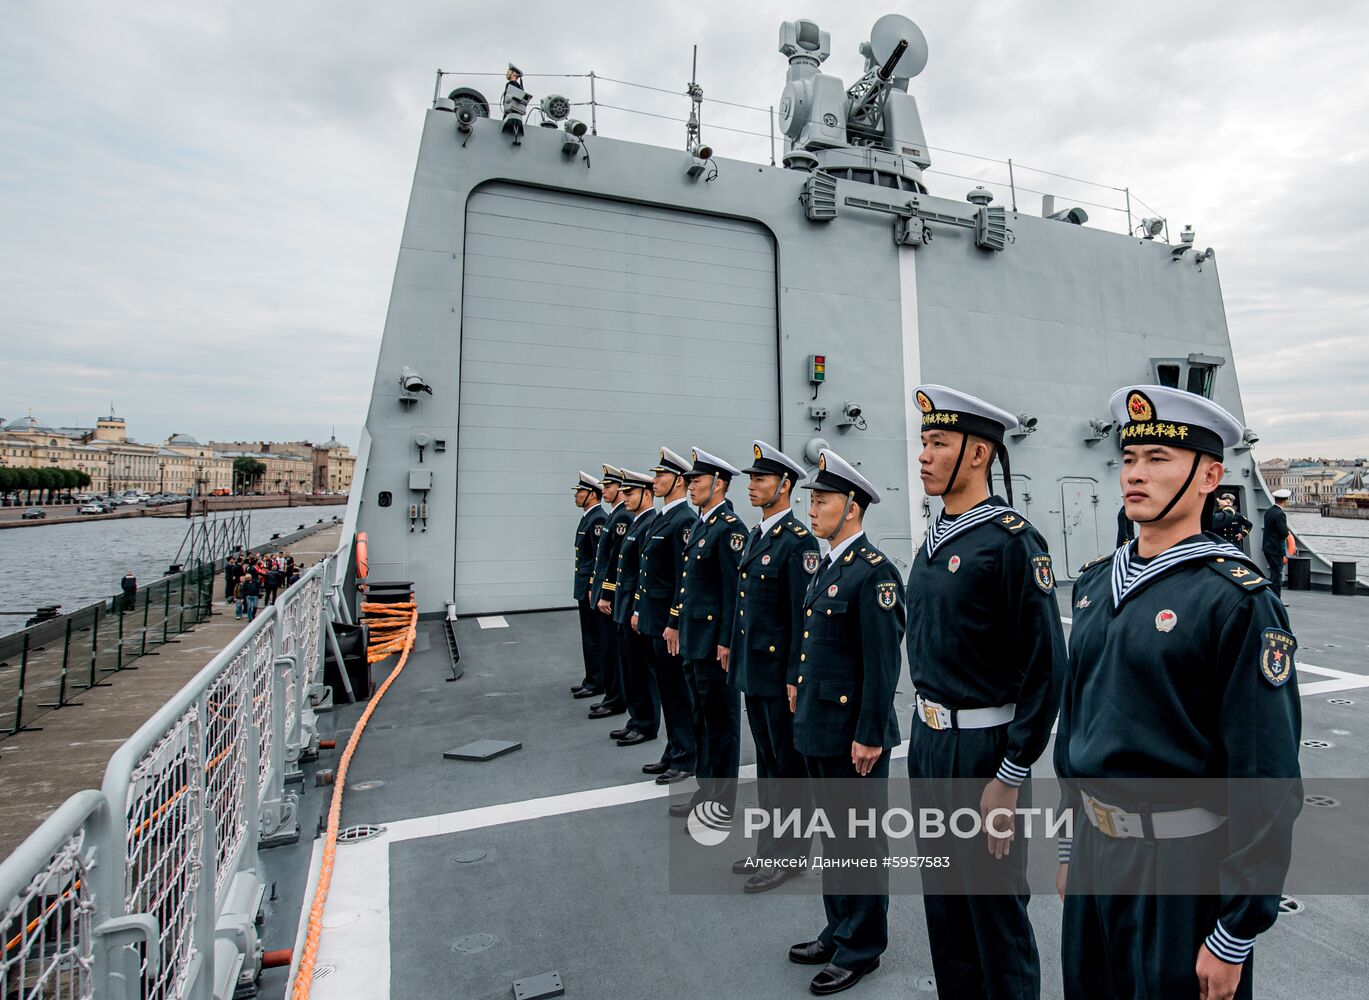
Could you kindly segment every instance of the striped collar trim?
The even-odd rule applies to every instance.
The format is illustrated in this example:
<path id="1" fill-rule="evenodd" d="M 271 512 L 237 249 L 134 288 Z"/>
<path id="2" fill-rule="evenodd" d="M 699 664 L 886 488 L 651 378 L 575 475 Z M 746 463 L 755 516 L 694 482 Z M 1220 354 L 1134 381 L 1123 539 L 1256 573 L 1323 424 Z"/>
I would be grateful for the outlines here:
<path id="1" fill-rule="evenodd" d="M 1129 542 L 1114 553 L 1111 577 L 1111 588 L 1115 608 L 1134 593 L 1142 589 L 1153 580 L 1182 563 L 1216 557 L 1234 558 L 1243 562 L 1248 561 L 1242 551 L 1225 542 L 1214 542 L 1204 537 L 1175 545 L 1146 563 L 1135 561 L 1136 541 Z"/>
<path id="2" fill-rule="evenodd" d="M 939 548 L 951 539 L 978 525 L 994 519 L 1006 513 L 1011 513 L 1021 517 L 1020 513 L 1005 505 L 986 504 L 972 508 L 953 520 L 947 519 L 944 512 L 940 513 L 927 534 L 925 548 L 928 559 L 932 559 Z"/>

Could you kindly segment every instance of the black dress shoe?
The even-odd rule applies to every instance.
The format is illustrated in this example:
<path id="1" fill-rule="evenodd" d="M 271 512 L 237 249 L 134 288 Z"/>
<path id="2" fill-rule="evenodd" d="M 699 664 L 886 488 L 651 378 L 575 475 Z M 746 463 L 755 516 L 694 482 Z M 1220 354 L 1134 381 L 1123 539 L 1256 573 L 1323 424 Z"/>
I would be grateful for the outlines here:
<path id="1" fill-rule="evenodd" d="M 743 887 L 744 893 L 753 894 L 764 892 L 778 887 L 789 879 L 797 876 L 802 873 L 803 869 L 783 867 L 771 867 L 760 870 L 747 879 Z"/>
<path id="2" fill-rule="evenodd" d="M 664 761 L 659 761 L 643 765 L 641 769 L 643 773 L 654 775 L 660 775 L 670 770 L 668 763 Z"/>
<path id="3" fill-rule="evenodd" d="M 656 777 L 656 783 L 660 785 L 666 785 L 679 782 L 693 776 L 693 773 L 673 768 L 669 768 Z"/>
<path id="4" fill-rule="evenodd" d="M 672 817 L 687 817 L 693 808 L 694 803 L 687 801 L 680 803 L 671 804 L 668 811 Z"/>
<path id="5" fill-rule="evenodd" d="M 633 730 L 628 732 L 625 736 L 617 740 L 617 746 L 632 746 L 655 740 L 657 737 L 654 735 L 647 735 L 637 730 Z"/>
<path id="6" fill-rule="evenodd" d="M 756 858 L 747 857 L 738 860 L 733 863 L 731 867 L 732 874 L 753 874 L 762 869 Z"/>
<path id="7" fill-rule="evenodd" d="M 879 959 L 875 958 L 859 970 L 845 969 L 830 963 L 810 981 L 810 992 L 819 995 L 828 995 L 843 991 L 854 986 L 867 974 L 878 968 L 880 963 Z"/>
<path id="8" fill-rule="evenodd" d="M 624 738 L 635 730 L 630 727 L 625 727 L 611 731 L 610 731 L 608 735 L 610 739 L 616 740 L 620 740 Z"/>
<path id="9" fill-rule="evenodd" d="M 600 705 L 592 707 L 588 713 L 588 718 L 593 719 L 599 719 L 626 713 L 626 709 L 613 709 L 600 704 Z"/>
<path id="10" fill-rule="evenodd" d="M 575 699 L 583 699 L 600 696 L 603 692 L 600 690 L 585 688 L 573 690 L 572 694 Z"/>
<path id="11" fill-rule="evenodd" d="M 829 963 L 835 953 L 835 946 L 823 945 L 819 939 L 794 945 L 789 949 L 788 956 L 790 961 L 798 964 L 817 965 Z"/>

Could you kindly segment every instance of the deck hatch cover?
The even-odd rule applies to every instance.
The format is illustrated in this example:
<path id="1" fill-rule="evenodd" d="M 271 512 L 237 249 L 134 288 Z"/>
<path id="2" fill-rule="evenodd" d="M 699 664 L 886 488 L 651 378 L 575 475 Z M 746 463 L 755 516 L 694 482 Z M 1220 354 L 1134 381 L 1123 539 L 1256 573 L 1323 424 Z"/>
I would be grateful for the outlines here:
<path id="1" fill-rule="evenodd" d="M 521 742 L 516 741 L 489 739 L 479 739 L 444 752 L 443 757 L 450 760 L 487 761 L 522 748 Z"/>
<path id="2" fill-rule="evenodd" d="M 522 980 L 514 981 L 513 986 L 513 994 L 516 1000 L 547 1000 L 551 998 L 564 996 L 564 989 L 558 972 L 548 972 Z"/>

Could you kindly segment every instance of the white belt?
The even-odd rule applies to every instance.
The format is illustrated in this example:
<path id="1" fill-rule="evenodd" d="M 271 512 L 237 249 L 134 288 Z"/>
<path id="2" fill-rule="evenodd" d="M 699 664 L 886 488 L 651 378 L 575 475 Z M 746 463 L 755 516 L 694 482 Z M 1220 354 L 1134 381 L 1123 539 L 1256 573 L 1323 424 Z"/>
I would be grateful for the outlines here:
<path id="1" fill-rule="evenodd" d="M 1197 836 L 1210 832 L 1223 824 L 1227 818 L 1202 808 L 1194 808 L 1145 814 L 1123 811 L 1118 807 L 1107 805 L 1081 790 L 1085 814 L 1092 825 L 1106 836 L 1116 839 L 1127 838 L 1171 839 Z M 1149 817 L 1151 829 L 1149 836 L 1145 831 L 1145 816 Z"/>
<path id="2" fill-rule="evenodd" d="M 978 729 L 989 728 L 1009 723 L 1015 718 L 1015 704 L 985 708 L 956 710 L 929 701 L 918 694 L 916 700 L 917 716 L 926 725 L 933 730 L 956 729 Z"/>

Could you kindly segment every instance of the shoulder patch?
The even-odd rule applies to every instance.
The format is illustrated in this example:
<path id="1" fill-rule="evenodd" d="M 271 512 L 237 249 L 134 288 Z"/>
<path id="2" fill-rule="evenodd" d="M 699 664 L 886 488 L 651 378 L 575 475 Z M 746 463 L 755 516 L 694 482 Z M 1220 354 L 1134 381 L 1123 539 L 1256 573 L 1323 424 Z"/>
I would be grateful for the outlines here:
<path id="1" fill-rule="evenodd" d="M 1032 555 L 1030 560 L 1034 582 L 1043 593 L 1049 594 L 1053 592 L 1055 585 L 1050 555 L 1046 553 L 1037 553 Z"/>
<path id="2" fill-rule="evenodd" d="M 746 538 L 746 534 L 733 532 L 730 537 L 730 548 L 736 552 L 741 552 L 745 546 Z"/>
<path id="3" fill-rule="evenodd" d="M 600 521 L 594 525 L 594 533 L 596 537 L 600 536 L 602 534 L 604 526 L 604 522 Z"/>
<path id="4" fill-rule="evenodd" d="M 1279 628 L 1267 628 L 1262 632 L 1259 664 L 1262 675 L 1273 687 L 1281 687 L 1292 676 L 1294 665 L 1294 656 L 1297 646 L 1296 638 L 1291 634 Z"/>
<path id="5" fill-rule="evenodd" d="M 815 574 L 820 563 L 820 554 L 815 550 L 811 550 L 803 553 L 803 570 L 810 575 Z"/>
<path id="6" fill-rule="evenodd" d="M 1009 511 L 1001 516 L 994 518 L 993 522 L 1011 533 L 1015 534 L 1028 527 L 1029 522 L 1014 511 Z"/>
<path id="7" fill-rule="evenodd" d="M 884 556 L 874 549 L 864 552 L 865 559 L 872 565 L 878 565 L 884 561 Z"/>
<path id="8" fill-rule="evenodd" d="M 1269 586 L 1269 581 L 1261 574 L 1242 562 L 1224 557 L 1219 557 L 1208 561 L 1206 565 L 1215 572 L 1242 590 L 1253 591 Z"/>
<path id="9" fill-rule="evenodd" d="M 897 583 L 890 581 L 884 581 L 876 584 L 877 605 L 884 610 L 893 610 L 897 604 Z"/>
<path id="10" fill-rule="evenodd" d="M 616 526 L 615 531 L 617 535 L 624 535 L 627 530 L 627 521 L 620 521 Z"/>

